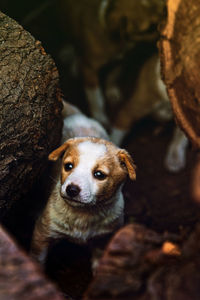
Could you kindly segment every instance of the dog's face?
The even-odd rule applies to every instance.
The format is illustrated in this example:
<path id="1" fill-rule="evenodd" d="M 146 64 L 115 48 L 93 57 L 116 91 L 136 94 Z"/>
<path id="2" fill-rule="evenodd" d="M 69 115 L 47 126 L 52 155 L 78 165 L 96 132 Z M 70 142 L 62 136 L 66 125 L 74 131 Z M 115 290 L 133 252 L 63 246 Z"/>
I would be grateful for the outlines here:
<path id="1" fill-rule="evenodd" d="M 60 194 L 63 199 L 67 201 L 70 205 L 75 206 L 96 205 L 102 203 L 108 203 L 113 200 L 114 196 L 120 189 L 128 174 L 133 181 L 136 176 L 135 171 L 135 167 L 129 154 L 124 150 L 118 148 L 110 142 L 101 139 L 93 138 L 75 138 L 69 140 L 49 155 L 49 159 L 55 161 L 64 153 L 62 161 L 61 174 L 61 183 Z"/>
<path id="2" fill-rule="evenodd" d="M 157 27 L 163 16 L 165 1 L 163 0 L 117 0 L 113 1 L 109 0 L 106 2 L 108 3 L 105 12 L 105 20 L 107 24 L 109 30 L 113 36 L 128 43 L 132 41 L 147 40 L 155 39 L 157 32 Z"/>

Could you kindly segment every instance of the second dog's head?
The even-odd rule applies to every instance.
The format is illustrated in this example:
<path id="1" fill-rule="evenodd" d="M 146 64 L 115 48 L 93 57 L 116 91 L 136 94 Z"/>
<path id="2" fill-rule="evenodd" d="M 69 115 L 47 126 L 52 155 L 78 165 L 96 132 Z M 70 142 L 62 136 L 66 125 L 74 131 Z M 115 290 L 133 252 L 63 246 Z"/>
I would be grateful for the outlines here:
<path id="1" fill-rule="evenodd" d="M 87 138 L 76 138 L 70 139 L 54 151 L 49 156 L 49 160 L 54 161 L 58 160 L 62 156 L 60 194 L 63 199 L 72 206 L 83 206 L 87 205 L 91 206 L 101 203 L 108 203 L 114 199 L 121 190 L 122 185 L 128 175 L 133 181 L 136 177 L 135 166 L 129 154 L 124 150 L 117 147 L 112 143 L 103 139 L 86 137 Z"/>

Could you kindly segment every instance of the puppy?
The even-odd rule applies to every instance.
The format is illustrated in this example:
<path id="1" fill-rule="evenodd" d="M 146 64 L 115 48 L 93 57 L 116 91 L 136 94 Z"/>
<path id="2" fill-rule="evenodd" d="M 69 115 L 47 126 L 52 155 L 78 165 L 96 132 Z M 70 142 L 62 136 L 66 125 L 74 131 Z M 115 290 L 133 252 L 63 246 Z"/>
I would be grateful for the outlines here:
<path id="1" fill-rule="evenodd" d="M 101 67 L 115 59 L 121 57 L 139 41 L 155 41 L 158 37 L 157 26 L 163 16 L 163 12 L 165 5 L 165 0 L 101 0 L 60 0 L 61 6 L 61 13 L 63 16 L 63 27 L 70 36 L 79 58 L 85 91 L 92 117 L 105 124 L 109 123 L 107 116 L 105 112 L 104 97 L 100 87 L 98 74 Z"/>
<path id="2" fill-rule="evenodd" d="M 111 233 L 123 224 L 123 217 L 124 201 L 122 193 L 122 186 L 126 179 L 127 175 L 133 180 L 136 178 L 135 167 L 130 155 L 124 150 L 119 148 L 107 140 L 107 134 L 100 124 L 93 120 L 88 118 L 80 113 L 76 108 L 66 104 L 66 112 L 64 121 L 63 138 L 65 141 L 59 148 L 50 153 L 49 160 L 53 161 L 57 161 L 59 172 L 55 179 L 55 184 L 44 210 L 36 223 L 33 236 L 31 251 L 33 256 L 37 258 L 40 262 L 44 262 L 46 257 L 50 240 L 65 238 L 77 244 L 86 244 L 93 239 L 103 237 Z M 62 156 L 62 161 L 58 161 Z"/>
<path id="3" fill-rule="evenodd" d="M 122 104 L 115 117 L 110 139 L 119 146 L 127 133 L 128 133 L 135 122 L 150 114 L 156 119 L 160 121 L 168 121 L 172 119 L 173 115 L 169 99 L 166 90 L 166 88 L 161 78 L 160 66 L 160 62 L 158 54 L 155 54 L 146 61 L 140 71 L 133 91 L 128 101 Z M 186 149 L 188 144 L 188 140 L 182 131 L 176 125 L 172 139 L 169 145 L 164 163 L 167 169 L 172 172 L 177 172 L 184 168 L 186 161 Z M 116 78 L 115 74 L 119 74 L 120 72 L 119 67 L 107 78 L 106 93 L 115 88 L 115 95 L 120 94 L 115 85 Z"/>

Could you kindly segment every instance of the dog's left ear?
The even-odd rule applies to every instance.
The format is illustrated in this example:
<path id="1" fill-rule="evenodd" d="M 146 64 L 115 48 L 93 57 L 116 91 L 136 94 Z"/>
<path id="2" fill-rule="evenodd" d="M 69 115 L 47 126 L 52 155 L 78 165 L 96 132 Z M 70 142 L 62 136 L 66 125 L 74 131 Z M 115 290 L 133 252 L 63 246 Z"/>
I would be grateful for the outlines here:
<path id="1" fill-rule="evenodd" d="M 58 148 L 54 150 L 54 151 L 49 154 L 48 158 L 50 161 L 54 161 L 58 160 L 58 157 L 59 159 L 64 152 L 65 152 L 69 145 L 69 142 L 67 142 L 65 143 Z"/>
<path id="2" fill-rule="evenodd" d="M 120 161 L 123 165 L 125 165 L 126 168 L 128 172 L 128 174 L 131 180 L 135 180 L 136 178 L 136 173 L 135 171 L 136 167 L 130 155 L 126 150 L 122 149 L 118 152 L 118 156 Z"/>

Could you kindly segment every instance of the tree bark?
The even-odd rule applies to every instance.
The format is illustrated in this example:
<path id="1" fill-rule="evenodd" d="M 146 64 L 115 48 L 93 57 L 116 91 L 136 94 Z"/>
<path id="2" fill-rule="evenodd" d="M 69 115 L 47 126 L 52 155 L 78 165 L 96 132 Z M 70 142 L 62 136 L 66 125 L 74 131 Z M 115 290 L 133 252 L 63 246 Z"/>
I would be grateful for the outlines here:
<path id="1" fill-rule="evenodd" d="M 162 70 L 164 82 L 166 83 L 167 88 L 177 122 L 185 132 L 191 140 L 194 146 L 200 149 L 200 65 L 200 17 L 200 5 L 199 0 L 193 0 L 189 1 L 185 0 L 168 0 L 167 5 L 168 15 L 165 27 L 161 31 L 162 36 L 159 44 L 160 48 Z"/>
<path id="2" fill-rule="evenodd" d="M 35 179 L 46 165 L 48 153 L 60 142 L 62 122 L 61 114 L 62 106 L 59 95 L 59 83 L 58 72 L 54 63 L 50 56 L 46 54 L 40 42 L 36 40 L 18 24 L 13 20 L 0 12 L 0 114 L 0 219 L 13 202 L 16 201 L 29 190 Z"/>

